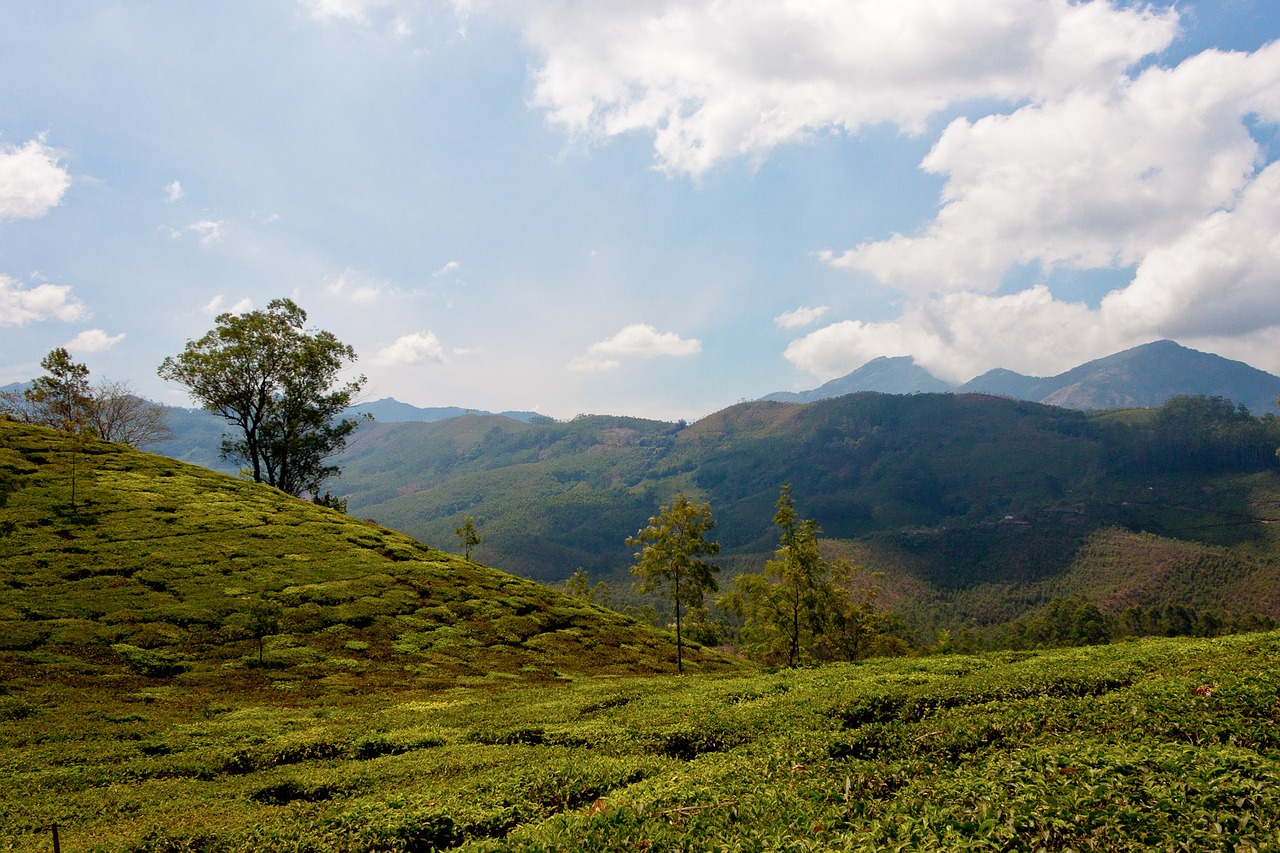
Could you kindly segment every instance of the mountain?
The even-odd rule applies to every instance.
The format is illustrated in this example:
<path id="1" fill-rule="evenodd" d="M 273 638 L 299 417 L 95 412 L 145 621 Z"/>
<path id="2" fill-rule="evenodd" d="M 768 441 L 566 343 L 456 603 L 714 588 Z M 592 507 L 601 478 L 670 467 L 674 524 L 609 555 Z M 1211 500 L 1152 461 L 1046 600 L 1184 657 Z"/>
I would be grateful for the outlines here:
<path id="1" fill-rule="evenodd" d="M 923 368 L 916 365 L 912 356 L 876 358 L 846 376 L 831 380 L 818 388 L 802 392 L 776 392 L 760 399 L 765 401 L 805 403 L 865 391 L 901 394 L 952 391 L 953 385 L 937 378 Z"/>
<path id="2" fill-rule="evenodd" d="M 854 372 L 807 392 L 777 392 L 761 399 L 791 402 L 810 402 L 864 390 L 901 394 L 951 390 L 960 393 L 984 393 L 1082 410 L 1158 406 L 1177 395 L 1219 396 L 1244 405 L 1254 414 L 1280 414 L 1280 378 L 1240 362 L 1187 348 L 1165 339 L 1100 358 L 1053 377 L 1029 377 L 1004 368 L 993 369 L 959 386 L 952 386 L 932 376 L 908 357 L 875 359 Z"/>
<path id="3" fill-rule="evenodd" d="M 431 424 L 373 424 L 340 461 L 344 473 L 334 486 L 348 498 L 350 511 L 430 541 L 450 541 L 456 527 L 471 515 L 483 539 L 477 554 L 522 575 L 557 582 L 582 568 L 626 596 L 632 555 L 624 540 L 679 491 L 713 504 L 725 583 L 739 570 L 758 571 L 778 543 L 772 520 L 780 486 L 791 483 L 800 515 L 817 519 L 833 552 L 884 574 L 882 599 L 924 635 L 941 625 L 987 625 L 1015 619 L 1059 594 L 1081 594 L 1118 607 L 1128 600 L 1148 607 L 1176 602 L 1234 617 L 1257 612 L 1280 618 L 1280 533 L 1272 507 L 1280 498 L 1280 425 L 1199 400 L 1152 410 L 1084 412 L 981 394 L 890 395 L 865 392 L 802 405 L 766 402 L 742 403 L 685 426 L 641 419 L 585 417 L 566 423 L 521 424 L 504 418 L 469 416 Z M 1142 566 L 1144 581 L 1126 588 L 1123 579 L 1128 566 Z"/>
<path id="4" fill-rule="evenodd" d="M 466 415 L 487 415 L 492 413 L 481 410 L 452 407 L 440 407 L 420 408 L 389 397 L 353 406 L 350 413 L 357 415 L 371 414 L 378 421 L 390 423 L 403 422 L 433 422 Z M 543 416 L 533 412 L 507 411 L 498 414 L 522 422 L 529 422 Z"/>
<path id="5" fill-rule="evenodd" d="M 267 686 L 303 691 L 318 680 L 353 693 L 410 680 L 420 686 L 454 686 L 461 677 L 554 679 L 558 673 L 625 673 L 667 671 L 675 662 L 674 638 L 622 616 L 525 580 L 421 544 L 406 535 L 286 496 L 274 489 L 128 448 L 0 419 L 0 671 L 9 652 L 38 650 L 51 678 L 133 673 L 178 678 L 185 684 Z M 694 664 L 705 671 L 737 666 L 712 652 L 693 649 Z"/>
<path id="6" fill-rule="evenodd" d="M 994 375 L 994 371 L 970 381 L 957 390 L 1004 394 L 1013 388 L 1018 392 L 1009 395 L 1074 409 L 1103 409 L 1158 406 L 1176 395 L 1195 394 L 1223 397 L 1244 405 L 1255 414 L 1279 414 L 1280 378 L 1237 361 L 1187 348 L 1168 340 L 1160 340 L 1090 362 L 1054 377 L 1036 379 L 1006 372 Z"/>

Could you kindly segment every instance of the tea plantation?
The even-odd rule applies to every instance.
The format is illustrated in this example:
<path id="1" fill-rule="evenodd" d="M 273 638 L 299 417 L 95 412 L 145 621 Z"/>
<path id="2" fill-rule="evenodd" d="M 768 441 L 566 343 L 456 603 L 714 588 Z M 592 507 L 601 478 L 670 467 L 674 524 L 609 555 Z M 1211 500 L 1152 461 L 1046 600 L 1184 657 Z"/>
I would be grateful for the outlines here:
<path id="1" fill-rule="evenodd" d="M 338 692 L 306 698 L 277 690 L 211 693 L 173 679 L 118 675 L 95 684 L 27 683 L 0 699 L 0 821 L 4 850 L 49 850 L 51 824 L 59 824 L 64 850 L 182 851 L 678 850 L 1280 850 L 1280 633 L 1201 640 L 1154 640 L 1108 647 L 993 656 L 903 659 L 747 676 L 579 676 L 551 685 L 387 689 L 365 694 Z M 8 669 L 40 667 L 41 657 L 25 652 Z"/>
<path id="2" fill-rule="evenodd" d="M 685 678 L 667 676 L 675 656 L 670 637 L 624 617 L 264 488 L 110 445 L 68 442 L 45 430 L 0 424 L 0 851 L 50 851 L 55 824 L 65 851 L 928 850 L 1280 850 L 1280 632 L 1200 640 L 1150 640 L 1090 648 L 885 660 L 767 673 L 706 649 L 692 649 Z"/>

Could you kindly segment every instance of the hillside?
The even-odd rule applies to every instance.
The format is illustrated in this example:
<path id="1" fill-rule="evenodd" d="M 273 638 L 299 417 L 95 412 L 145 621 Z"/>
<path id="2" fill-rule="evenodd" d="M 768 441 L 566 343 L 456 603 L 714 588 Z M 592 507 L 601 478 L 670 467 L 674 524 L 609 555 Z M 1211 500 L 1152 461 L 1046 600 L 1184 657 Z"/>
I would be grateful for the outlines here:
<path id="1" fill-rule="evenodd" d="M 1111 529 L 1156 536 L 1181 575 L 1204 575 L 1205 559 L 1226 567 L 1194 597 L 1203 606 L 1236 616 L 1253 607 L 1280 618 L 1275 601 L 1243 592 L 1275 577 L 1280 540 L 1270 521 L 1280 517 L 1276 449 L 1280 444 L 1280 426 L 1212 406 L 1092 414 L 983 395 L 887 395 L 867 393 L 808 404 L 747 403 L 685 426 L 633 419 L 583 417 L 568 423 L 519 424 L 506 419 L 470 417 L 428 425 L 373 425 L 346 457 L 339 489 L 350 496 L 352 511 L 430 541 L 446 541 L 465 515 L 474 516 L 484 539 L 477 553 L 524 575 L 557 582 L 581 567 L 624 588 L 631 554 L 622 541 L 680 489 L 713 503 L 727 576 L 741 569 L 758 570 L 777 542 L 771 519 L 780 485 L 792 483 L 800 514 L 817 519 L 831 543 L 844 542 L 870 568 L 884 572 L 885 599 L 908 598 L 938 613 L 983 624 L 1014 618 L 1064 588 L 1055 580 L 1075 570 L 1081 579 L 1122 571 L 1126 558 L 1108 559 L 1106 572 L 1093 565 L 1091 543 Z M 1187 579 L 1162 582 L 1162 590 L 1180 596 L 1195 584 Z M 1090 581 L 1070 587 L 1076 593 L 1102 596 L 1111 580 L 1095 588 Z"/>
<path id="2" fill-rule="evenodd" d="M 173 677 L 178 685 L 239 688 L 270 684 L 287 691 L 342 688 L 361 691 L 404 681 L 443 686 L 515 676 L 546 680 L 577 672 L 654 672 L 668 670 L 675 658 L 672 638 L 609 611 L 565 597 L 541 585 L 463 560 L 397 533 L 281 494 L 275 490 L 166 459 L 86 439 L 78 443 L 48 430 L 0 420 L 0 469 L 8 502 L 0 512 L 0 674 L 7 685 L 31 675 L 20 663 L 36 654 L 46 673 L 72 679 L 113 676 L 122 670 Z M 707 652 L 694 650 L 695 666 L 714 669 L 733 665 Z"/>
<path id="3" fill-rule="evenodd" d="M 1280 633 L 1203 640 L 1153 640 L 1084 649 L 882 660 L 734 677 L 719 676 L 579 678 L 545 686 L 526 683 L 424 692 L 406 678 L 372 694 L 351 693 L 340 683 L 318 682 L 312 695 L 274 691 L 210 694 L 202 686 L 132 675 L 89 686 L 38 678 L 46 661 L 26 652 L 17 682 L 6 677 L 0 694 L 0 849 L 30 853 L 52 850 L 50 825 L 58 824 L 64 850 L 264 853 L 287 850 L 317 853 L 461 851 L 878 850 L 1275 850 L 1280 835 Z"/>

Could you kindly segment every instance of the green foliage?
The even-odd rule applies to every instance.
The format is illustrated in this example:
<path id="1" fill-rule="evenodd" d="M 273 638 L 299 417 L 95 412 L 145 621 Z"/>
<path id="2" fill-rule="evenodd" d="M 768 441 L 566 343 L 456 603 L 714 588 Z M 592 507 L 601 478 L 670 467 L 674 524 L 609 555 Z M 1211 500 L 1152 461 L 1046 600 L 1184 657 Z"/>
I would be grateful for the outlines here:
<path id="1" fill-rule="evenodd" d="M 800 516 L 820 519 L 829 560 L 840 556 L 883 575 L 878 607 L 903 614 L 908 636 L 928 647 L 939 628 L 984 630 L 993 623 L 1028 617 L 1053 598 L 1083 594 L 1111 616 L 1133 603 L 1145 607 L 1179 602 L 1232 619 L 1254 612 L 1280 619 L 1280 528 L 1266 524 L 1280 495 L 1277 421 L 1244 417 L 1205 398 L 1171 401 L 1164 409 L 1089 413 L 981 395 L 852 395 L 808 405 L 759 402 L 736 405 L 686 426 L 624 418 L 582 417 L 567 423 L 522 424 L 500 417 L 465 417 L 433 424 L 387 424 L 374 427 L 342 462 L 353 510 L 432 541 L 446 541 L 466 515 L 484 508 L 486 557 L 522 575 L 559 583 L 581 568 L 614 588 L 614 607 L 638 606 L 626 584 L 631 557 L 616 532 L 639 528 L 665 494 L 695 494 L 715 505 L 722 577 L 757 571 L 776 547 L 771 520 L 780 485 L 792 483 Z M 1166 437 L 1176 438 L 1181 423 L 1194 427 L 1176 459 L 1159 456 Z M 1126 564 L 1141 571 L 1145 589 L 1125 590 Z"/>
<path id="2" fill-rule="evenodd" d="M 624 617 L 520 578 L 464 561 L 384 528 L 284 496 L 273 489 L 84 437 L 79 509 L 66 511 L 68 470 L 56 460 L 72 437 L 12 421 L 0 421 L 0 468 L 15 485 L 2 514 L 14 531 L 0 542 L 0 653 L 51 655 L 46 678 L 139 674 L 159 678 L 167 656 L 186 668 L 172 677 L 185 686 L 214 683 L 252 690 L 265 685 L 288 694 L 331 688 L 365 692 L 391 684 L 440 685 L 464 676 L 486 682 L 512 677 L 545 680 L 587 672 L 652 672 L 674 656 L 673 638 Z M 739 663 L 696 649 L 687 658 L 694 670 L 740 667 Z M 160 662 L 132 653 L 109 652 L 118 643 L 154 654 Z"/>
<path id="3" fill-rule="evenodd" d="M 821 531 L 814 519 L 798 519 L 789 485 L 784 485 L 778 500 L 774 521 L 781 533 L 774 559 L 766 562 L 763 574 L 742 573 L 735 580 L 735 589 L 719 600 L 720 607 L 742 619 L 740 651 L 765 662 L 789 666 L 827 660 L 855 660 L 865 656 L 872 650 L 872 639 L 881 629 L 885 620 L 874 608 L 875 588 L 865 592 L 861 601 L 856 602 L 848 587 L 853 569 L 844 559 L 826 560 L 819 549 L 818 535 Z"/>
<path id="4" fill-rule="evenodd" d="M 139 447 L 172 438 L 172 432 L 166 424 L 166 409 L 139 398 L 125 383 L 104 380 L 95 387 L 89 386 L 87 365 L 74 362 L 65 348 L 54 348 L 40 363 L 48 373 L 32 381 L 29 387 L 21 391 L 0 392 L 0 414 L 28 423 L 46 426 L 68 432 L 88 431 L 102 440 Z"/>
<path id="5" fill-rule="evenodd" d="M 357 356 L 329 332 L 306 330 L 306 313 L 289 299 L 275 299 L 263 311 L 218 315 L 215 328 L 198 340 L 188 342 L 182 354 L 166 358 L 158 370 L 160 377 L 183 384 L 205 409 L 224 417 L 237 434 L 223 438 L 222 457 L 248 465 L 256 482 L 265 482 L 295 496 L 307 493 L 318 495 L 323 480 L 338 474 L 338 468 L 325 460 L 342 450 L 359 421 L 339 418 L 363 385 L 363 376 L 338 386 L 338 375 Z"/>
<path id="6" fill-rule="evenodd" d="M 716 525 L 709 503 L 695 504 L 680 493 L 670 507 L 662 506 L 657 516 L 651 517 L 648 525 L 626 540 L 627 546 L 642 549 L 636 552 L 632 572 L 639 578 L 637 589 L 642 592 L 657 590 L 670 599 L 675 609 L 677 652 L 677 672 L 683 674 L 683 650 L 682 617 L 684 609 L 697 613 L 705 609 L 704 600 L 706 592 L 716 590 L 715 576 L 719 568 L 704 559 L 719 553 L 719 543 L 707 538 L 714 530 Z"/>
<path id="7" fill-rule="evenodd" d="M 60 824 L 63 845 L 115 851 L 380 851 L 797 850 L 1270 850 L 1280 844 L 1280 634 L 1202 640 L 1156 640 L 1067 650 L 871 661 L 740 676 L 594 677 L 547 685 L 511 682 L 480 687 L 425 690 L 398 684 L 367 694 L 320 682 L 310 695 L 266 689 L 81 677 L 75 684 L 44 679 L 41 662 L 2 658 L 5 695 L 0 695 L 0 821 L 5 851 L 48 850 L 48 825 Z"/>
<path id="8" fill-rule="evenodd" d="M 480 536 L 477 532 L 475 527 L 474 520 L 471 516 L 466 516 L 462 525 L 455 529 L 455 535 L 457 535 L 464 550 L 464 559 L 471 560 L 471 549 L 482 541 Z"/>

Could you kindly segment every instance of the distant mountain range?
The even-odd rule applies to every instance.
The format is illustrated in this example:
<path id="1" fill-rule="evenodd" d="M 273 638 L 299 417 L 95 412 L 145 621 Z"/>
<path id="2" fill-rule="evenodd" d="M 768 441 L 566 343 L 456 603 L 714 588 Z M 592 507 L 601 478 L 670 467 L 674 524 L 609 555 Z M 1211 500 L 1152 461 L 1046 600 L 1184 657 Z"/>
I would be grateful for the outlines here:
<path id="1" fill-rule="evenodd" d="M 372 414 L 375 420 L 388 423 L 409 422 L 434 422 L 464 415 L 489 415 L 494 413 L 482 410 L 456 407 L 434 407 L 422 408 L 390 398 L 384 398 L 354 406 L 351 411 L 355 415 Z M 531 423 L 543 416 L 535 412 L 517 411 L 505 411 L 496 414 L 525 423 Z"/>
<path id="2" fill-rule="evenodd" d="M 804 392 L 777 392 L 761 399 L 768 401 L 812 402 L 862 391 L 902 394 L 938 392 L 983 393 L 1080 410 L 1155 407 L 1178 395 L 1220 396 L 1245 405 L 1252 414 L 1280 414 L 1280 377 L 1234 360 L 1184 347 L 1170 340 L 1160 340 L 1098 359 L 1053 377 L 1031 377 L 1006 369 L 994 369 L 958 386 L 935 377 L 908 356 L 874 359 L 851 373 Z"/>

